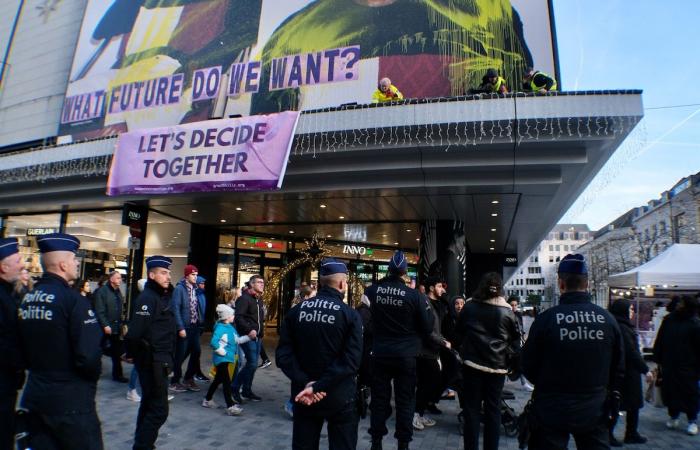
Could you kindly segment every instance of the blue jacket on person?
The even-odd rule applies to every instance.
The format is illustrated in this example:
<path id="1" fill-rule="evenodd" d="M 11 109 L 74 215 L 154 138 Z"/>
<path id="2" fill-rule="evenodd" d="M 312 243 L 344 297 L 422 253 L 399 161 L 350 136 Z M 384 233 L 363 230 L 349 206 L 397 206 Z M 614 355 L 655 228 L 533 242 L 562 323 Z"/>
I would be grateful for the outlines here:
<path id="1" fill-rule="evenodd" d="M 250 339 L 246 336 L 240 338 L 232 324 L 217 321 L 214 327 L 210 344 L 212 351 L 213 364 L 216 366 L 222 362 L 231 363 L 236 362 L 238 355 L 238 345 L 249 341 Z M 225 352 L 222 356 L 222 350 Z"/>
<path id="2" fill-rule="evenodd" d="M 188 288 L 186 284 L 186 280 L 183 278 L 175 287 L 172 295 L 171 306 L 176 320 L 178 331 L 183 330 L 188 327 L 192 326 L 190 318 L 190 300 Z M 198 305 L 198 314 L 199 316 L 197 326 L 203 325 L 204 321 L 205 308 L 200 296 L 197 295 Z M 197 290 L 196 285 L 193 289 Z"/>
<path id="3" fill-rule="evenodd" d="M 200 317 L 200 323 L 204 323 L 204 312 L 206 312 L 206 300 L 205 291 L 197 286 L 196 291 L 196 295 L 198 300 L 199 306 L 200 312 L 201 310 Z"/>

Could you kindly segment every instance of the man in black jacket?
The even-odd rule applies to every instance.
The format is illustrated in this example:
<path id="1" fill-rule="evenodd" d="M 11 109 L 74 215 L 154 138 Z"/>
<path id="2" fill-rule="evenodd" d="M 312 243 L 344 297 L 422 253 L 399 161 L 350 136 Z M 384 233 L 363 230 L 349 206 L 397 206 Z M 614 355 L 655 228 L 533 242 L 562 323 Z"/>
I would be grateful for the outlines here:
<path id="1" fill-rule="evenodd" d="M 177 325 L 170 303 L 172 291 L 170 268 L 173 260 L 164 256 L 157 255 L 147 258 L 148 280 L 143 291 L 134 302 L 134 312 L 125 338 L 129 349 L 134 358 L 134 364 L 139 376 L 142 392 L 141 400 L 137 418 L 133 450 L 153 449 L 160 428 L 166 421 L 169 413 L 168 398 L 168 375 L 173 370 Z"/>
<path id="2" fill-rule="evenodd" d="M 235 327 L 240 336 L 248 335 L 252 332 L 255 339 L 240 345 L 247 361 L 234 380 L 232 386 L 234 400 L 240 403 L 244 400 L 259 401 L 263 399 L 252 392 L 252 385 L 258 363 L 264 330 L 264 323 L 265 317 L 262 296 L 264 289 L 264 279 L 259 275 L 253 275 L 249 282 L 250 288 L 244 291 L 235 304 Z"/>
<path id="3" fill-rule="evenodd" d="M 79 240 L 73 236 L 61 233 L 55 233 L 37 237 L 44 274 L 34 288 L 23 297 L 19 313 L 19 328 L 22 353 L 29 372 L 21 403 L 31 416 L 29 431 L 31 438 L 31 447 L 37 449 L 79 449 L 99 450 L 103 448 L 100 422 L 97 414 L 95 402 L 97 382 L 101 372 L 101 356 L 100 339 L 102 335 L 98 322 L 88 300 L 70 287 L 69 282 L 78 279 L 78 261 L 75 256 L 80 244 Z"/>
<path id="4" fill-rule="evenodd" d="M 535 386 L 533 397 L 533 424 L 529 445 L 531 450 L 548 449 L 566 449 L 570 434 L 573 434 L 578 450 L 609 449 L 608 420 L 616 414 L 619 407 L 619 394 L 624 376 L 624 351 L 620 330 L 614 318 L 604 309 L 592 303 L 587 292 L 588 280 L 586 264 L 582 254 L 566 255 L 560 263 L 558 270 L 558 283 L 561 294 L 560 304 L 541 313 L 533 323 L 523 350 L 523 370 L 525 375 Z"/>
<path id="5" fill-rule="evenodd" d="M 374 339 L 372 351 L 374 365 L 371 392 L 371 422 L 369 433 L 372 437 L 372 450 L 381 450 L 383 437 L 388 433 L 385 421 L 391 416 L 391 385 L 393 381 L 396 409 L 396 430 L 394 435 L 398 441 L 398 450 L 407 449 L 413 433 L 412 425 L 415 403 L 416 369 L 416 357 L 422 338 L 433 330 L 433 324 L 429 311 L 430 307 L 417 291 L 408 287 L 401 277 L 406 272 L 407 262 L 404 253 L 397 250 L 390 260 L 388 276 L 366 289 L 365 294 L 370 301 L 374 328 Z"/>
<path id="6" fill-rule="evenodd" d="M 121 273 L 114 271 L 109 274 L 108 281 L 94 293 L 95 311 L 98 321 L 110 343 L 110 354 L 112 362 L 112 380 L 124 383 L 129 382 L 123 375 L 121 363 L 121 357 L 124 352 L 121 336 L 122 307 L 123 299 L 120 289 L 122 278 Z"/>
<path id="7" fill-rule="evenodd" d="M 328 258 L 322 261 L 319 272 L 320 289 L 317 296 L 305 300 L 290 310 L 283 323 L 276 355 L 276 363 L 292 381 L 292 391 L 295 398 L 293 421 L 293 449 L 318 449 L 321 430 L 324 422 L 328 421 L 328 436 L 330 449 L 355 450 L 357 442 L 358 415 L 356 407 L 356 380 L 362 356 L 362 322 L 357 312 L 342 301 L 347 290 L 347 267 L 341 262 Z"/>
<path id="8" fill-rule="evenodd" d="M 16 238 L 0 238 L 0 356 L 0 409 L 0 449 L 12 448 L 14 440 L 14 416 L 18 389 L 21 389 L 24 382 L 24 375 L 17 333 L 18 322 L 16 301 L 13 297 L 13 283 L 19 278 L 23 265 L 21 256 L 18 249 L 18 242 Z"/>

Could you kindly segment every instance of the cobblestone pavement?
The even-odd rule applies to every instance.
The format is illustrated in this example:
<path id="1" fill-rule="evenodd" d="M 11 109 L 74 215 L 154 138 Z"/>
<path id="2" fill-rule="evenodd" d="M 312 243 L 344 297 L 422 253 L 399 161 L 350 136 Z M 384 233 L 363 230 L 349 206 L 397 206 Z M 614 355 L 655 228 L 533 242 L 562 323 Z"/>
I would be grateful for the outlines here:
<path id="1" fill-rule="evenodd" d="M 283 410 L 283 404 L 289 392 L 289 381 L 274 364 L 270 367 L 257 370 L 253 387 L 255 392 L 264 399 L 260 403 L 245 403 L 243 415 L 236 417 L 225 416 L 223 409 L 211 410 L 200 406 L 208 383 L 199 383 L 203 391 L 177 394 L 170 404 L 170 413 L 167 423 L 161 428 L 157 448 L 170 450 L 239 449 L 282 450 L 291 448 L 292 422 Z M 108 358 L 103 358 L 103 375 L 98 386 L 98 410 L 102 422 L 104 442 L 106 450 L 123 450 L 131 448 L 138 404 L 125 399 L 126 385 L 113 382 L 110 377 L 111 363 Z M 700 449 L 700 436 L 692 437 L 685 434 L 684 430 L 670 431 L 665 429 L 666 411 L 647 404 L 642 410 L 640 421 L 640 431 L 649 438 L 648 444 L 639 446 L 625 445 L 624 449 L 633 450 L 670 449 Z M 436 426 L 415 432 L 411 449 L 462 449 L 463 445 L 459 434 L 457 417 L 458 407 L 456 401 L 443 401 L 438 405 L 444 412 L 439 416 L 433 416 L 438 422 Z M 508 383 L 507 388 L 516 393 L 516 400 L 510 402 L 517 412 L 521 411 L 530 395 L 516 383 Z M 369 449 L 370 445 L 367 429 L 370 422 L 368 418 L 360 422 L 358 449 Z M 393 415 L 388 424 L 391 433 L 384 439 L 384 449 L 396 449 L 396 442 L 393 438 Z M 517 450 L 517 439 L 501 436 L 500 449 Z M 209 367 L 211 359 L 207 339 L 203 339 L 202 368 Z M 265 346 L 271 356 L 274 352 L 275 341 L 266 337 Z M 214 398 L 220 405 L 224 404 L 221 387 Z M 624 417 L 616 430 L 619 439 L 624 432 Z M 324 430 L 324 435 L 320 448 L 328 448 Z M 132 366 L 126 364 L 124 373 L 128 376 Z M 573 441 L 569 447 L 575 448 Z"/>

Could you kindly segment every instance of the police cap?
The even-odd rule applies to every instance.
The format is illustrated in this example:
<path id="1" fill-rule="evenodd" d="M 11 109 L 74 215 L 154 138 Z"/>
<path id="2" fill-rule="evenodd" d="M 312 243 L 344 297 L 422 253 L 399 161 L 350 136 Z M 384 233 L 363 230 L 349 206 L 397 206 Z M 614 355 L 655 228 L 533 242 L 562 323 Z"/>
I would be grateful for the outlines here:
<path id="1" fill-rule="evenodd" d="M 147 270 L 151 270 L 155 268 L 161 268 L 170 269 L 172 263 L 172 259 L 161 255 L 154 255 L 147 258 L 146 261 Z"/>
<path id="2" fill-rule="evenodd" d="M 69 251 L 75 253 L 80 246 L 80 240 L 77 238 L 71 235 L 63 233 L 52 233 L 37 237 L 37 243 L 41 254 L 59 251 Z"/>
<path id="3" fill-rule="evenodd" d="M 586 264 L 584 256 L 580 254 L 567 254 L 560 262 L 558 269 L 558 273 L 563 273 L 585 275 L 588 273 Z"/>
<path id="4" fill-rule="evenodd" d="M 348 272 L 346 265 L 342 262 L 338 261 L 333 258 L 324 258 L 321 262 L 319 274 L 321 276 L 327 276 L 339 273 L 347 274 Z"/>
<path id="5" fill-rule="evenodd" d="M 7 257 L 19 252 L 18 246 L 18 242 L 17 238 L 0 238 L 0 261 Z"/>
<path id="6" fill-rule="evenodd" d="M 407 266 L 407 261 L 405 255 L 402 251 L 398 250 L 397 249 L 389 262 L 388 268 L 389 272 L 401 274 L 406 272 Z"/>

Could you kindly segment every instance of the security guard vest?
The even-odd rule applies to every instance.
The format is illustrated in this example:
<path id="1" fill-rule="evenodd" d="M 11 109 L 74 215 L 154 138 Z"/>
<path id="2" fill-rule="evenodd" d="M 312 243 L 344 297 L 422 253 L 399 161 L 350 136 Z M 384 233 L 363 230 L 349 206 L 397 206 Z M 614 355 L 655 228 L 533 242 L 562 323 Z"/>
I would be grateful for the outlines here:
<path id="1" fill-rule="evenodd" d="M 540 74 L 549 78 L 552 79 L 553 83 L 552 87 L 548 90 L 551 91 L 556 91 L 557 89 L 557 84 L 555 79 L 549 75 L 544 72 L 538 71 L 536 71 L 533 75 L 530 82 L 530 87 L 532 92 L 537 92 L 541 89 L 545 87 L 545 85 L 539 86 L 538 87 L 535 83 L 535 77 Z"/>

